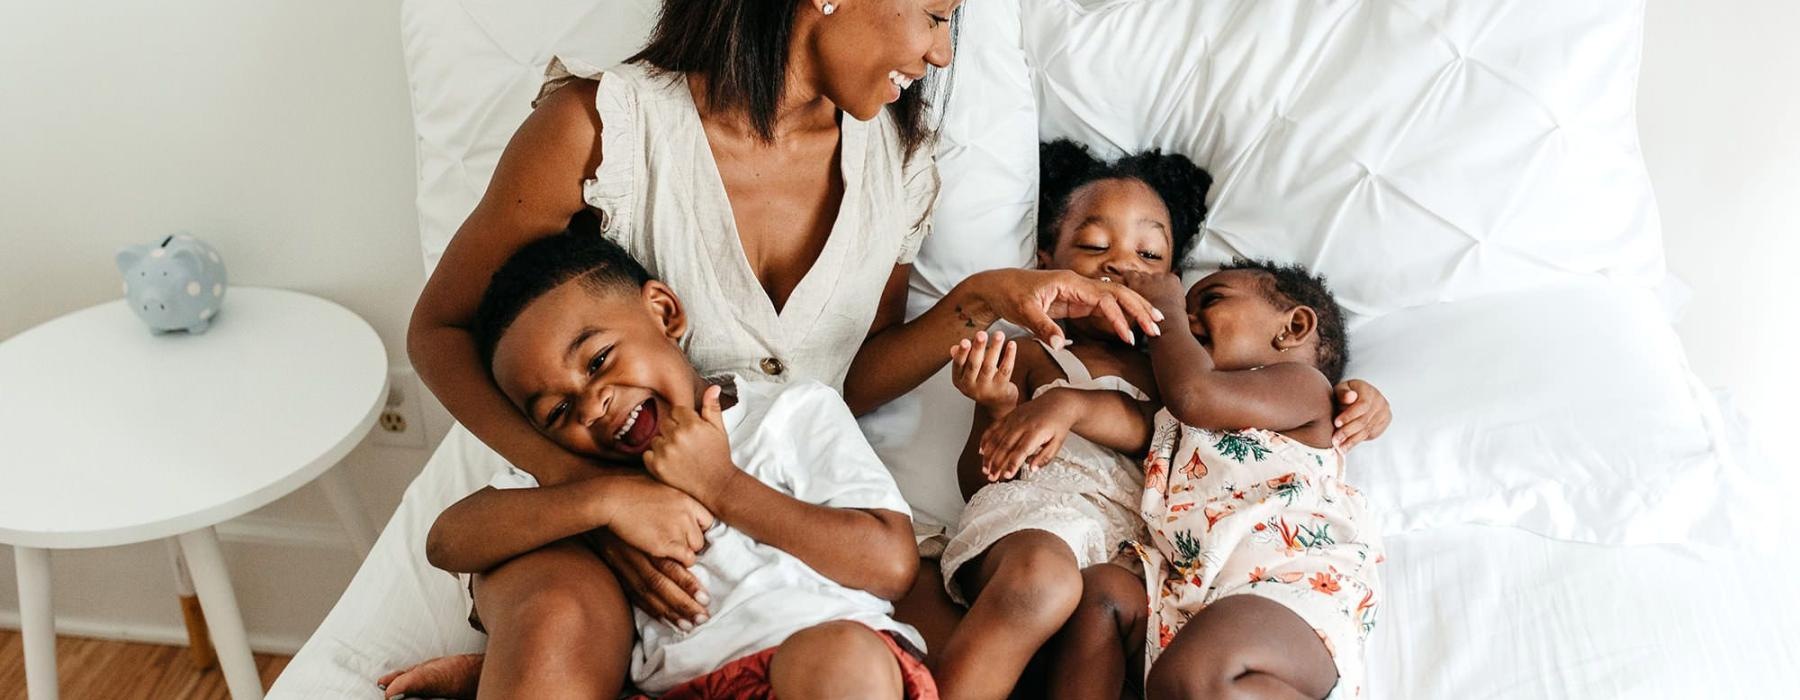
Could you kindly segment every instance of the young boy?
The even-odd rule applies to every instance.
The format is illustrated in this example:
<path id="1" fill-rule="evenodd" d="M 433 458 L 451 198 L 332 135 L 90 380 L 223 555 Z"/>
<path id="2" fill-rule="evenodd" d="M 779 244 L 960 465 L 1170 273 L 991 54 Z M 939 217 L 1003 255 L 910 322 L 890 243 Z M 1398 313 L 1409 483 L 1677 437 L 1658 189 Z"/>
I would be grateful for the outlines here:
<path id="1" fill-rule="evenodd" d="M 477 573 L 472 591 L 490 642 L 479 672 L 483 697 L 616 696 L 618 680 L 606 681 L 605 651 L 581 647 L 580 603 L 557 605 L 557 599 L 578 598 L 585 578 L 612 575 L 570 539 L 601 527 L 649 554 L 688 560 L 710 603 L 699 624 L 673 625 L 634 610 L 638 640 L 631 653 L 630 679 L 642 691 L 670 696 L 936 698 L 935 687 L 921 661 L 919 633 L 891 617 L 891 602 L 910 588 L 916 564 L 909 509 L 837 393 L 817 382 L 766 383 L 729 376 L 702 378 L 679 345 L 689 322 L 680 299 L 617 246 L 594 234 L 567 232 L 529 244 L 497 271 L 476 316 L 473 334 L 498 387 L 543 434 L 573 452 L 642 467 L 653 478 L 610 476 L 541 489 L 530 475 L 512 468 L 440 515 L 426 546 L 432 564 L 453 572 Z M 502 585 L 508 568 L 529 560 L 541 570 L 527 585 Z"/>

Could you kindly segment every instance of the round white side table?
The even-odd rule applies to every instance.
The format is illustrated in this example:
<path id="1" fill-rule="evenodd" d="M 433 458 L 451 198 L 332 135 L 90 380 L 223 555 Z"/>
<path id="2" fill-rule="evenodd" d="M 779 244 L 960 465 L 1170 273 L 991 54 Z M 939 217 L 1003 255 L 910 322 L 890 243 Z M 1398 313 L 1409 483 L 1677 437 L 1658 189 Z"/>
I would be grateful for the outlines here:
<path id="1" fill-rule="evenodd" d="M 102 547 L 173 538 L 192 578 L 229 689 L 235 700 L 261 698 L 263 691 L 213 526 L 259 508 L 319 478 L 357 549 L 366 556 L 375 531 L 342 476 L 327 471 L 367 434 L 384 403 L 387 381 L 386 351 L 366 321 L 332 302 L 292 291 L 234 286 L 208 332 L 153 334 L 118 300 L 68 314 L 0 342 L 0 541 L 15 548 L 29 698 L 47 700 L 57 698 L 49 550 Z"/>

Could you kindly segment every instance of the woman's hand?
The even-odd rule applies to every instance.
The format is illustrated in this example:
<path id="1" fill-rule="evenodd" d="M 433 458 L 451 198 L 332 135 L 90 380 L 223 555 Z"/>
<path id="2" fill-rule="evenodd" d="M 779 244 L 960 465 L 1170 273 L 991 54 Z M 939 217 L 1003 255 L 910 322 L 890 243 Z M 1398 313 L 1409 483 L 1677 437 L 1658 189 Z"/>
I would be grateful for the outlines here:
<path id="1" fill-rule="evenodd" d="M 686 407 L 675 407 L 665 419 L 661 429 L 642 456 L 645 467 L 658 480 L 691 496 L 710 511 L 717 512 L 719 500 L 726 492 L 731 481 L 742 473 L 732 461 L 719 399 L 722 388 L 715 385 L 705 388 L 700 413 Z"/>
<path id="2" fill-rule="evenodd" d="M 990 333 L 976 333 L 972 340 L 966 339 L 949 349 L 952 362 L 952 380 L 955 387 L 994 418 L 1003 417 L 1019 404 L 1019 389 L 1012 379 L 1017 349 L 1016 342 L 1006 340 L 1001 332 Z"/>
<path id="3" fill-rule="evenodd" d="M 685 630 L 708 620 L 707 607 L 710 599 L 695 576 L 676 559 L 652 557 L 626 543 L 615 534 L 605 530 L 596 530 L 582 538 L 620 578 L 624 592 L 633 606 L 655 617 Z"/>
<path id="4" fill-rule="evenodd" d="M 983 437 L 979 452 L 982 456 L 982 470 L 990 482 L 1013 479 L 1022 469 L 1038 470 L 1059 452 L 1078 417 L 1074 412 L 1078 402 L 1062 400 L 1069 397 L 1063 390 L 1052 390 L 1022 405 L 989 427 Z"/>
<path id="5" fill-rule="evenodd" d="M 1352 379 L 1339 384 L 1334 392 L 1339 412 L 1334 417 L 1334 428 L 1333 442 L 1346 451 L 1366 440 L 1380 437 L 1391 422 L 1392 416 L 1388 400 L 1376 387 L 1362 380 Z"/>
<path id="6" fill-rule="evenodd" d="M 1141 296 L 1121 285 L 1093 280 L 1067 270 L 1040 270 L 1004 269 L 980 273 L 970 278 L 975 296 L 992 315 L 1023 327 L 1056 348 L 1062 347 L 1064 340 L 1063 330 L 1055 323 L 1056 319 L 1096 316 L 1127 343 L 1136 343 L 1132 327 L 1136 325 L 1150 336 L 1158 336 L 1163 315 Z M 968 322 L 982 329 L 994 320 L 965 312 Z"/>

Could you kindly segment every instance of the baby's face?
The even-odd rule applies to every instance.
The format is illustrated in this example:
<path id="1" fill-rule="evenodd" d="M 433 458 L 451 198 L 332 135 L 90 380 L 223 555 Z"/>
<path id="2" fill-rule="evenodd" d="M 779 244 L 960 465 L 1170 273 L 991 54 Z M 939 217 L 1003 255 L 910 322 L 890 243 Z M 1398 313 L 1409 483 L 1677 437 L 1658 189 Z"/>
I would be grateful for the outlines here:
<path id="1" fill-rule="evenodd" d="M 1119 282 L 1124 271 L 1167 272 L 1172 268 L 1172 227 L 1168 210 L 1160 196 L 1146 184 L 1136 179 L 1107 179 L 1089 183 L 1073 191 L 1058 227 L 1057 244 L 1047 255 L 1040 253 L 1040 266 L 1049 269 L 1067 269 L 1092 279 L 1107 277 Z"/>
<path id="2" fill-rule="evenodd" d="M 674 406 L 694 407 L 703 384 L 677 343 L 685 327 L 679 303 L 665 285 L 653 281 L 635 292 L 629 289 L 596 291 L 584 282 L 571 280 L 528 304 L 500 338 L 494 351 L 493 374 L 500 389 L 540 432 L 574 453 L 632 462 L 646 450 Z"/>
<path id="3" fill-rule="evenodd" d="M 1217 368 L 1226 371 L 1243 370 L 1275 363 L 1286 359 L 1275 345 L 1275 339 L 1283 333 L 1292 315 L 1269 300 L 1260 286 L 1269 282 L 1261 272 L 1248 270 L 1225 270 L 1205 277 L 1191 287 L 1185 300 L 1190 331 L 1209 352 Z"/>

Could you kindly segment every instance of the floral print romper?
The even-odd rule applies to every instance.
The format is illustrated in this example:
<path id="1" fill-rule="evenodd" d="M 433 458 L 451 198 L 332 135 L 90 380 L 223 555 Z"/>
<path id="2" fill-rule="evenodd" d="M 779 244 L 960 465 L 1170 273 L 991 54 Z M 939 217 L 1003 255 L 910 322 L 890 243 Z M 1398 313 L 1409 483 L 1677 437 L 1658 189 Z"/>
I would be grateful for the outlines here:
<path id="1" fill-rule="evenodd" d="M 1364 684 L 1363 649 L 1374 626 L 1380 586 L 1375 566 L 1383 560 L 1378 524 L 1371 518 L 1361 494 L 1343 481 L 1343 458 L 1339 450 L 1314 448 L 1275 432 L 1258 429 L 1227 432 L 1206 431 L 1179 423 L 1166 409 L 1158 413 L 1146 463 L 1141 511 L 1151 538 L 1133 545 L 1144 565 L 1151 610 L 1145 661 L 1146 672 L 1187 620 L 1213 602 L 1231 595 L 1257 595 L 1285 606 L 1313 628 L 1334 660 L 1339 676 L 1332 698 L 1361 697 Z"/>

